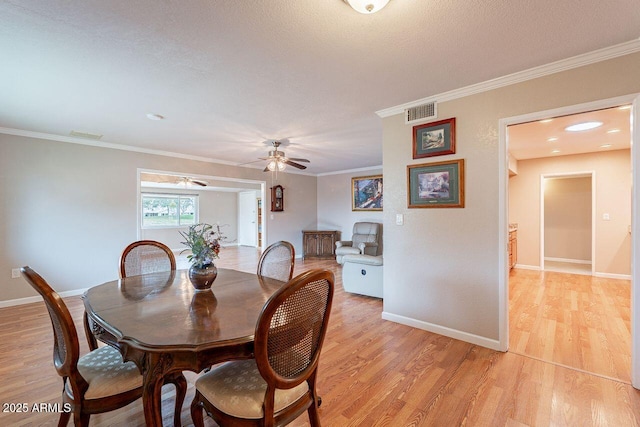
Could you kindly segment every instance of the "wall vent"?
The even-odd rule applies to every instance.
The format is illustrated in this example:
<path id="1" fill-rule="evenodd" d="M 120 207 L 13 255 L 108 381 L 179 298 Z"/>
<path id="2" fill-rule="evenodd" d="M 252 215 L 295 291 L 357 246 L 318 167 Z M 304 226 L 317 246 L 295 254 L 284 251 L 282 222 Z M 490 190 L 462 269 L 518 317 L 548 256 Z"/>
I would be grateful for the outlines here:
<path id="1" fill-rule="evenodd" d="M 101 139 L 103 135 L 86 132 L 72 130 L 70 133 L 71 136 L 83 138 L 88 139 L 97 140 Z"/>
<path id="2" fill-rule="evenodd" d="M 430 103 L 406 109 L 405 110 L 405 123 L 408 124 L 414 123 L 428 119 L 433 119 L 437 118 L 437 106 L 435 101 Z"/>

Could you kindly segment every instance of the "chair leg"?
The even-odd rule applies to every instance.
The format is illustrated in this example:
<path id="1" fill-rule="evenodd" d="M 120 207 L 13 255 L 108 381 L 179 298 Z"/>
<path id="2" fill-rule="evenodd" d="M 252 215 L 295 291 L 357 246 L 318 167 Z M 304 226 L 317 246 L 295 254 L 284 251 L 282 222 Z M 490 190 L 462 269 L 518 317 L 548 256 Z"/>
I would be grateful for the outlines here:
<path id="1" fill-rule="evenodd" d="M 84 414 L 79 411 L 78 412 L 74 412 L 74 423 L 75 427 L 88 427 L 89 425 L 90 418 L 90 414 Z"/>
<path id="2" fill-rule="evenodd" d="M 313 403 L 309 406 L 308 411 L 308 415 L 311 427 L 321 427 L 320 420 L 316 404 L 314 403 Z"/>
<path id="3" fill-rule="evenodd" d="M 195 427 L 204 427 L 203 409 L 199 401 L 200 397 L 199 392 L 196 391 L 196 394 L 191 404 L 190 408 L 191 416 L 194 426 Z"/>
<path id="4" fill-rule="evenodd" d="M 61 412 L 60 415 L 58 426 L 59 427 L 65 427 L 67 426 L 72 414 L 71 412 Z"/>
<path id="5" fill-rule="evenodd" d="M 176 373 L 167 378 L 166 382 L 174 384 L 176 391 L 175 401 L 174 422 L 174 427 L 181 427 L 181 416 L 182 406 L 184 402 L 186 396 L 187 388 L 187 383 L 186 379 L 182 373 Z"/>

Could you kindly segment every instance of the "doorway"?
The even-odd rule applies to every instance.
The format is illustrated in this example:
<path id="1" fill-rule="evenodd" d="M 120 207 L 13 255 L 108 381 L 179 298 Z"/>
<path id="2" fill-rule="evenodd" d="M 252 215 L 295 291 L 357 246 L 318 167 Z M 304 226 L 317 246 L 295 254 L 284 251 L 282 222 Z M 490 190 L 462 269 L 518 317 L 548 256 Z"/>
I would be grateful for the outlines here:
<path id="1" fill-rule="evenodd" d="M 257 247 L 258 241 L 258 211 L 257 213 L 259 195 L 254 191 L 243 191 L 238 194 L 238 245 L 241 246 Z"/>
<path id="2" fill-rule="evenodd" d="M 541 252 L 540 257 L 542 270 L 587 275 L 593 275 L 595 264 L 595 222 L 593 216 L 595 212 L 595 198 L 593 193 L 595 189 L 595 171 L 584 173 L 549 174 L 541 175 L 541 198 L 540 244 Z"/>
<path id="3" fill-rule="evenodd" d="M 267 231 L 264 215 L 259 218 L 259 224 L 256 220 L 256 199 L 264 198 L 266 182 L 262 181 L 197 174 L 188 174 L 181 172 L 145 169 L 139 168 L 137 172 L 137 240 L 147 238 L 161 241 L 174 250 L 182 249 L 181 237 L 178 232 L 181 225 L 167 227 L 145 228 L 142 224 L 142 194 L 146 192 L 169 194 L 184 194 L 194 196 L 198 207 L 195 217 L 192 221 L 219 225 L 224 233 L 226 238 L 225 246 L 238 245 L 239 235 L 240 216 L 254 217 L 252 226 L 256 231 L 253 236 L 256 241 L 252 246 L 258 246 L 257 238 L 257 229 L 262 230 L 261 246 Z M 240 204 L 241 193 L 250 193 L 254 204 L 247 209 L 249 213 L 244 212 Z"/>
<path id="4" fill-rule="evenodd" d="M 500 264 L 505 276 L 501 276 L 500 297 L 500 348 L 505 351 L 509 350 L 510 327 L 509 310 L 510 299 L 508 258 L 507 247 L 508 243 L 509 209 L 513 202 L 509 196 L 510 187 L 509 178 L 507 172 L 512 170 L 509 150 L 510 138 L 507 126 L 543 120 L 552 117 L 558 117 L 625 105 L 629 107 L 632 103 L 631 117 L 638 123 L 638 104 L 637 95 L 633 94 L 616 98 L 567 107 L 503 119 L 499 120 L 499 128 L 501 183 L 499 190 L 500 208 L 499 250 L 501 255 Z M 633 342 L 628 346 L 631 354 L 631 382 L 634 387 L 640 387 L 640 360 L 637 349 L 640 339 L 640 334 L 635 326 L 640 318 L 640 298 L 635 290 L 635 285 L 639 276 L 634 267 L 627 278 L 631 278 L 629 285 L 631 297 L 631 329 L 634 333 L 629 339 Z M 637 212 L 638 192 L 638 187 L 640 180 L 635 172 L 640 162 L 636 150 L 631 150 L 629 163 L 635 167 L 626 167 L 625 172 L 632 183 L 632 189 L 627 194 L 631 193 L 631 203 L 632 207 L 629 211 Z M 635 230 L 635 222 L 624 226 L 629 230 L 631 253 L 628 264 L 633 266 L 638 265 L 638 255 L 640 251 L 640 243 L 636 237 Z M 518 271 L 535 270 L 544 277 L 553 273 L 540 273 L 537 265 L 541 265 L 542 261 L 539 256 L 535 256 L 535 261 L 521 267 Z M 639 140 L 638 133 L 632 131 L 628 139 L 638 144 Z M 539 223 L 535 228 L 535 234 L 541 234 Z M 536 247 L 537 254 L 543 253 L 543 248 Z M 529 283 L 533 286 L 540 285 L 539 280 Z M 597 211 L 596 216 L 599 220 L 601 213 Z M 519 230 L 519 240 L 523 233 Z M 592 264 L 596 261 L 594 256 Z"/>

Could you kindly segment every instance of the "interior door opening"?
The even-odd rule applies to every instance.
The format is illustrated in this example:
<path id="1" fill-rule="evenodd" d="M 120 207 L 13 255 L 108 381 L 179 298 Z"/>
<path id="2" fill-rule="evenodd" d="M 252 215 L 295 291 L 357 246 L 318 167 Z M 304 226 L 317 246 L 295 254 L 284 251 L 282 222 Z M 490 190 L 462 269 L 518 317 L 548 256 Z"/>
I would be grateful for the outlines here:
<path id="1" fill-rule="evenodd" d="M 515 322 L 510 306 L 512 299 L 510 295 L 510 275 L 528 270 L 540 271 L 544 264 L 544 257 L 549 258 L 542 246 L 544 235 L 540 222 L 542 222 L 542 208 L 533 208 L 540 220 L 536 222 L 533 234 L 539 243 L 528 259 L 522 259 L 523 247 L 518 248 L 519 257 L 518 264 L 514 270 L 509 270 L 508 257 L 508 231 L 510 223 L 519 223 L 511 215 L 511 209 L 520 202 L 512 194 L 510 178 L 512 174 L 512 154 L 511 150 L 512 136 L 507 128 L 520 124 L 546 121 L 543 119 L 554 118 L 605 109 L 624 109 L 631 113 L 626 120 L 626 129 L 631 129 L 627 137 L 627 142 L 639 143 L 637 124 L 634 132 L 633 122 L 638 123 L 638 104 L 640 97 L 634 94 L 605 100 L 513 117 L 500 120 L 499 131 L 502 180 L 500 200 L 501 210 L 500 248 L 504 277 L 501 281 L 501 312 L 500 349 L 515 351 L 518 344 L 517 340 L 511 340 L 512 334 L 510 322 Z M 632 143 L 627 155 L 627 162 L 622 167 L 622 176 L 631 183 L 625 196 L 631 195 L 630 205 L 626 211 L 631 214 L 624 220 L 624 239 L 631 248 L 629 255 L 629 248 L 624 256 L 619 257 L 619 252 L 601 268 L 606 268 L 617 258 L 625 260 L 628 269 L 627 273 L 622 275 L 597 273 L 597 264 L 602 262 L 596 258 L 596 251 L 592 252 L 591 263 L 591 272 L 606 278 L 626 279 L 631 301 L 631 319 L 628 323 L 630 331 L 628 340 L 623 343 L 617 338 L 611 339 L 614 345 L 626 347 L 627 380 L 636 388 L 640 388 L 640 335 L 638 328 L 634 328 L 640 318 L 640 298 L 636 289 L 639 275 L 637 267 L 640 250 L 640 245 L 635 233 L 635 222 L 630 219 L 637 217 L 638 190 L 640 183 L 636 171 L 640 161 Z M 599 187 L 592 175 L 592 228 L 599 223 L 612 224 L 616 218 L 613 214 L 607 215 L 610 205 L 609 201 L 598 205 L 597 201 L 603 193 L 611 192 L 611 187 Z M 558 139 L 551 136 L 540 142 L 540 148 L 555 152 L 549 156 L 561 159 L 565 154 L 559 155 L 560 149 L 551 145 Z M 523 238 L 530 237 L 520 221 L 518 238 L 520 243 Z M 552 334 L 550 338 L 559 343 L 566 342 L 561 335 Z M 543 182 L 541 176 L 552 172 L 546 171 L 537 176 L 537 185 L 542 187 Z M 592 230 L 591 248 L 596 248 L 598 243 Z M 603 140 L 599 149 L 604 150 L 610 147 Z M 534 273 L 545 277 L 548 273 Z M 619 132 L 612 129 L 611 135 Z M 541 187 L 536 193 L 542 194 Z M 550 340 L 543 337 L 541 342 Z M 628 126 L 630 116 L 632 126 Z M 581 280 L 594 280 L 590 278 Z"/>
<path id="2" fill-rule="evenodd" d="M 551 174 L 541 176 L 541 235 L 541 254 L 540 258 L 542 270 L 588 275 L 592 275 L 595 267 L 595 238 L 593 217 L 595 210 L 595 198 L 593 193 L 595 189 L 595 171 L 585 173 Z"/>

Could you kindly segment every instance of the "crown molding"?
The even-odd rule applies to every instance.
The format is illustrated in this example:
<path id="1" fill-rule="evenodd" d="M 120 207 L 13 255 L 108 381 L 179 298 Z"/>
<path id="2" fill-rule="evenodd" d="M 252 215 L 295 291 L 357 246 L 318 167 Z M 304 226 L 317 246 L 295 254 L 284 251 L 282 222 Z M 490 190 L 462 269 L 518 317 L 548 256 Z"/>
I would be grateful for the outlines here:
<path id="1" fill-rule="evenodd" d="M 4 127 L 0 127 L 0 133 L 33 138 L 49 140 L 104 148 L 143 153 L 177 158 L 236 166 L 236 163 L 198 156 L 160 150 L 132 146 L 101 141 L 87 140 L 79 137 L 65 136 L 52 134 Z"/>
<path id="2" fill-rule="evenodd" d="M 162 156 L 225 165 L 230 166 L 251 168 L 254 169 L 263 169 L 263 166 L 240 164 L 233 162 L 174 152 L 138 147 L 101 141 L 87 140 L 79 137 L 65 136 L 5 127 L 0 127 L 0 134 L 4 134 L 69 143 L 104 148 Z M 317 176 L 314 174 L 296 171 L 292 171 L 279 172 L 282 173 L 288 173 L 312 176 Z"/>
<path id="3" fill-rule="evenodd" d="M 322 173 L 317 174 L 318 177 L 324 176 L 337 175 L 350 173 L 359 172 L 363 172 L 373 170 L 378 170 L 383 168 L 383 165 L 377 165 L 379 166 L 375 166 L 360 168 L 346 170 L 330 172 Z"/>
<path id="4" fill-rule="evenodd" d="M 635 39 L 620 44 L 579 55 L 504 76 L 476 84 L 431 96 L 389 108 L 376 111 L 377 115 L 382 118 L 404 113 L 407 108 L 411 108 L 431 102 L 442 102 L 449 101 L 511 85 L 568 70 L 611 59 L 630 54 L 640 52 L 640 39 Z"/>

